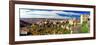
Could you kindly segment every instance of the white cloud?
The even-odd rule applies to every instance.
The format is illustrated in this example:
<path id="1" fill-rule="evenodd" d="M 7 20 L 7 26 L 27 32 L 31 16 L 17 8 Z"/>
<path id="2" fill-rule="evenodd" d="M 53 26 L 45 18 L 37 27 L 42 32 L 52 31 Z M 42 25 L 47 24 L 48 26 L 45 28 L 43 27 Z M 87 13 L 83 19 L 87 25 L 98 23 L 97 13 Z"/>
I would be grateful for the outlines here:
<path id="1" fill-rule="evenodd" d="M 77 14 L 75 15 L 79 15 L 79 13 L 68 12 L 58 11 L 45 11 L 33 10 L 21 9 L 20 13 L 20 17 L 23 18 L 65 18 L 63 19 L 67 18 L 71 18 L 69 17 L 65 17 L 57 15 L 59 14 L 63 14 L 70 15 L 74 14 L 73 15 Z"/>
<path id="2" fill-rule="evenodd" d="M 32 10 L 24 9 L 20 9 L 20 12 L 23 13 L 30 12 Z"/>
<path id="3" fill-rule="evenodd" d="M 60 14 L 72 15 L 82 15 L 79 13 L 70 12 L 58 11 L 52 11 L 52 12 Z"/>

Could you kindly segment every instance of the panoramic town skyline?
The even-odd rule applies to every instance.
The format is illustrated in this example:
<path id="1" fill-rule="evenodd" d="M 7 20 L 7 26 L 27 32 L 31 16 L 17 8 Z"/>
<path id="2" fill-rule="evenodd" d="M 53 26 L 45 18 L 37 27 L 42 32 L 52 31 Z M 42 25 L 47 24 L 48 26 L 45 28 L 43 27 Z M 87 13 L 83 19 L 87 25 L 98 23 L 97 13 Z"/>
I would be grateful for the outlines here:
<path id="1" fill-rule="evenodd" d="M 19 11 L 20 9 L 19 13 L 20 11 L 20 35 L 23 36 L 27 35 L 25 36 L 30 35 L 44 35 L 59 34 L 69 34 L 84 33 L 89 33 L 90 27 L 90 17 L 89 19 L 90 15 L 90 12 L 88 11 L 78 11 L 64 10 L 52 10 L 48 9 L 50 10 L 46 9 L 30 9 L 20 8 Z"/>

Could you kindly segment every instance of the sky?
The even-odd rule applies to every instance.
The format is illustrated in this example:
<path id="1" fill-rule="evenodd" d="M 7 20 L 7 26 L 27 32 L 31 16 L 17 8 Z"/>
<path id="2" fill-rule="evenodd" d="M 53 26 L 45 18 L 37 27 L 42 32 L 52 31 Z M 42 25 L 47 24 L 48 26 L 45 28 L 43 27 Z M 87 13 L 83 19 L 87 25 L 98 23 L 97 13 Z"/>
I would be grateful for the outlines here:
<path id="1" fill-rule="evenodd" d="M 90 12 L 88 11 L 82 11 L 68 10 L 57 10 L 43 9 L 30 9 L 24 8 L 20 8 L 19 10 L 20 14 L 20 18 L 50 18 L 63 19 L 69 19 L 74 18 L 79 19 L 81 17 L 79 16 L 83 14 L 90 15 Z"/>

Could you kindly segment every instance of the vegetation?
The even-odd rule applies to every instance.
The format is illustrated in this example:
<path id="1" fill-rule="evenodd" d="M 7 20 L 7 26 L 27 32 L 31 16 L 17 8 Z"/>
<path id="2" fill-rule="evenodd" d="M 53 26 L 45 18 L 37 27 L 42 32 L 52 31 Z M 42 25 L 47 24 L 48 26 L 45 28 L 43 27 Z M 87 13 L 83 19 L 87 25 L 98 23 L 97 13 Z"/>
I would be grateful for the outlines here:
<path id="1" fill-rule="evenodd" d="M 81 33 L 88 33 L 89 31 L 89 26 L 87 22 L 83 22 L 82 24 Z"/>

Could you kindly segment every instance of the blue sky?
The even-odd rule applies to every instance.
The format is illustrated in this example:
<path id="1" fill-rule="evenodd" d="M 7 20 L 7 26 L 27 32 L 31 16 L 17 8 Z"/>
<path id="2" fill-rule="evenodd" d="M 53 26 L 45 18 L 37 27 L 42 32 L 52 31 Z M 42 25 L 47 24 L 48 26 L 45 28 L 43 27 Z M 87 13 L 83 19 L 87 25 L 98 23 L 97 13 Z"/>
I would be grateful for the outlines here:
<path id="1" fill-rule="evenodd" d="M 88 11 L 79 11 L 65 10 L 56 10 L 44 9 L 46 10 L 42 9 L 29 9 L 25 8 L 27 9 L 23 8 L 20 8 L 20 18 L 51 18 L 64 19 L 76 18 L 79 19 L 81 14 L 85 14 L 90 15 L 90 12 Z"/>

